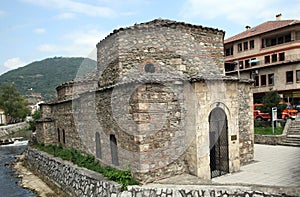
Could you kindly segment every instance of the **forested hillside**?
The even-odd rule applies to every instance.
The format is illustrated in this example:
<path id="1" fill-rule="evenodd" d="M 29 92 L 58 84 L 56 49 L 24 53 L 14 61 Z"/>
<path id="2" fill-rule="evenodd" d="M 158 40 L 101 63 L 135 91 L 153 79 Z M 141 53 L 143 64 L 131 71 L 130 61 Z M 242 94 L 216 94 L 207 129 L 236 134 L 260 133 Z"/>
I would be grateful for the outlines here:
<path id="1" fill-rule="evenodd" d="M 44 100 L 48 100 L 54 98 L 56 94 L 55 88 L 59 85 L 70 80 L 74 79 L 77 75 L 81 75 L 91 71 L 96 68 L 96 61 L 90 59 L 78 57 L 55 57 L 53 58 L 49 58 L 31 63 L 25 66 L 8 72 L 0 76 L 0 86 L 4 83 L 15 83 L 18 91 L 23 95 L 30 95 L 32 92 L 37 93 L 41 93 L 44 98 Z"/>

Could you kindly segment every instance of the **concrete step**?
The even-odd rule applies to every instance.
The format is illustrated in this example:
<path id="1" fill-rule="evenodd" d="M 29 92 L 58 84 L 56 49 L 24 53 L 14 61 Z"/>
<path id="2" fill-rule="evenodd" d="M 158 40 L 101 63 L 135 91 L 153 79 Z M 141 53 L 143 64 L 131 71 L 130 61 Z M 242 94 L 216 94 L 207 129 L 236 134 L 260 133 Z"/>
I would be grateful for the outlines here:
<path id="1" fill-rule="evenodd" d="M 296 144 L 300 145 L 300 141 L 287 140 L 283 140 L 282 143 L 295 144 Z"/>
<path id="2" fill-rule="evenodd" d="M 290 127 L 289 130 L 294 130 L 299 131 L 300 129 L 300 128 L 296 127 Z"/>
<path id="3" fill-rule="evenodd" d="M 300 140 L 300 135 L 296 135 L 294 134 L 288 133 L 286 137 L 289 138 L 299 138 Z"/>
<path id="4" fill-rule="evenodd" d="M 300 144 L 292 143 L 287 143 L 283 142 L 279 145 L 289 146 L 298 147 L 300 147 Z"/>
<path id="5" fill-rule="evenodd" d="M 288 131 L 287 135 L 300 136 L 300 132 L 292 131 Z"/>

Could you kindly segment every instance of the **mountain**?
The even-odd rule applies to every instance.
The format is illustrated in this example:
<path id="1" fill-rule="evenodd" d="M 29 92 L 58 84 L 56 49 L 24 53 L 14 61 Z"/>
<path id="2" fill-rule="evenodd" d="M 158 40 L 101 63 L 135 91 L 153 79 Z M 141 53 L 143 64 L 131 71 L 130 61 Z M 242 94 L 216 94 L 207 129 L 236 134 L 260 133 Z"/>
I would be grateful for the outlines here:
<path id="1" fill-rule="evenodd" d="M 97 64 L 96 61 L 87 58 L 77 57 L 55 57 L 51 58 L 48 58 L 40 61 L 36 61 L 25 66 L 8 72 L 0 76 L 0 86 L 4 83 L 15 83 L 18 90 L 23 96 L 30 95 L 33 93 L 38 94 L 40 93 L 44 98 L 44 100 L 48 100 L 53 98 L 56 96 L 56 92 L 55 88 L 62 83 L 67 82 L 73 79 L 77 76 L 82 75 L 86 73 L 95 69 Z"/>

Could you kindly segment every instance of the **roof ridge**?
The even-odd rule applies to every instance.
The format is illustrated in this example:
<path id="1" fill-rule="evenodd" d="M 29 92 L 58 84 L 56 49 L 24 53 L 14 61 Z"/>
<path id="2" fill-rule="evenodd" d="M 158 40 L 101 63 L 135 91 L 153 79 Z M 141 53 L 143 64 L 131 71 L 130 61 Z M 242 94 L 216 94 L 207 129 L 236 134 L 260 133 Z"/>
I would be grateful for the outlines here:
<path id="1" fill-rule="evenodd" d="M 224 40 L 224 43 L 229 43 L 234 41 L 241 40 L 247 38 L 264 33 L 278 29 L 292 25 L 299 24 L 300 21 L 295 19 L 290 19 L 288 20 L 284 20 L 266 21 L 264 22 L 251 28 L 244 31 L 228 38 Z M 276 25 L 277 24 L 279 25 Z"/>
<path id="2" fill-rule="evenodd" d="M 157 18 L 150 21 L 140 23 L 136 23 L 132 25 L 126 27 L 122 27 L 115 29 L 103 39 L 98 42 L 98 44 L 106 39 L 119 32 L 132 29 L 136 29 L 145 27 L 150 26 L 164 26 L 181 25 L 191 27 L 195 27 L 213 31 L 225 33 L 225 31 L 217 28 L 210 27 L 199 25 L 189 23 L 178 21 L 167 19 Z"/>

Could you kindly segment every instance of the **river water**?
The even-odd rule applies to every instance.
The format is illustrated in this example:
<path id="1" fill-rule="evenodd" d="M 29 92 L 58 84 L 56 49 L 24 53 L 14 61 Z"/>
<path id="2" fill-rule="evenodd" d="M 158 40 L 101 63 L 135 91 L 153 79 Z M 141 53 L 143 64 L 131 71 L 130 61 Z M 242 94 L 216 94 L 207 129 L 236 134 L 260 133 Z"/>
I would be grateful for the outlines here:
<path id="1" fill-rule="evenodd" d="M 15 156 L 21 154 L 24 150 L 27 144 L 23 143 L 17 143 L 19 142 L 12 144 L 10 145 L 0 146 L 0 197 L 33 197 L 37 196 L 34 193 L 19 186 L 18 183 L 20 180 L 20 178 L 18 178 L 17 179 L 15 170 L 13 170 L 11 165 L 7 165 L 10 164 L 15 160 Z"/>

